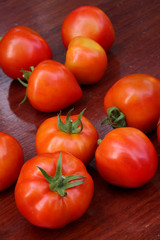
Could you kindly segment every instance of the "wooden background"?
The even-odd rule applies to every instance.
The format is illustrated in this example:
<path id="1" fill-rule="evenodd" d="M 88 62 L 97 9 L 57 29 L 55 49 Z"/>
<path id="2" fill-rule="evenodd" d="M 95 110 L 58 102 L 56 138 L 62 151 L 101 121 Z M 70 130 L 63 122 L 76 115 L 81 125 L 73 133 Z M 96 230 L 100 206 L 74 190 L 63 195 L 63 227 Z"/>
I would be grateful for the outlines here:
<path id="1" fill-rule="evenodd" d="M 102 80 L 97 84 L 90 86 L 82 87 L 83 93 L 82 99 L 74 105 L 75 109 L 73 113 L 77 114 L 85 107 L 87 108 L 85 115 L 94 125 L 98 130 L 100 138 L 103 138 L 110 129 L 106 126 L 100 126 L 100 122 L 104 119 L 103 100 L 105 93 L 114 83 L 122 77 L 134 73 L 146 73 L 154 76 L 160 79 L 160 0 L 92 0 L 83 0 L 79 1 L 73 0 L 31 0 L 0 0 L 0 36 L 2 36 L 11 28 L 15 26 L 22 25 L 28 26 L 38 32 L 42 37 L 46 39 L 52 50 L 54 60 L 64 63 L 66 51 L 61 40 L 61 28 L 64 18 L 68 15 L 71 10 L 83 5 L 91 5 L 98 6 L 108 15 L 112 22 L 115 30 L 116 36 L 115 42 L 112 48 L 108 53 L 108 68 Z M 95 185 L 95 192 L 91 205 L 85 214 L 78 220 L 59 230 L 51 230 L 39 228 L 32 225 L 25 219 L 21 216 L 16 207 L 14 199 L 14 186 L 0 193 L 0 240 L 6 240 L 16 239 L 19 240 L 45 239 L 72 240 L 86 240 L 90 239 L 95 240 L 160 240 L 160 168 L 149 183 L 142 187 L 134 190 L 127 190 L 112 186 L 105 182 L 98 174 L 95 165 L 95 159 L 89 164 L 88 169 L 93 178 Z M 7 77 L 0 68 L 0 131 L 8 133 L 12 135 L 19 141 L 23 148 L 26 161 L 36 155 L 35 148 L 35 136 L 38 126 L 47 118 L 55 115 L 58 113 L 41 113 L 32 108 L 27 100 L 21 107 L 19 104 L 25 93 L 25 89 L 18 82 Z M 157 141 L 156 130 L 148 135 L 156 148 L 160 159 L 160 148 Z M 62 112 L 66 114 L 70 107 Z"/>

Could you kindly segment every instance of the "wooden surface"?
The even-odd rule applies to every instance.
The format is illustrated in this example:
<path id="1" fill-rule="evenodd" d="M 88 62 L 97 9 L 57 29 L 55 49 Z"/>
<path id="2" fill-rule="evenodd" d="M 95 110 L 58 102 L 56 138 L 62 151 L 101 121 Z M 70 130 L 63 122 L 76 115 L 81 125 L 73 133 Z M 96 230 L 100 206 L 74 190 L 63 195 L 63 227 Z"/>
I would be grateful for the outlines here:
<path id="1" fill-rule="evenodd" d="M 66 51 L 62 43 L 61 36 L 61 29 L 62 23 L 66 15 L 72 10 L 83 5 L 92 5 L 97 6 L 107 13 L 113 24 L 116 34 L 115 42 L 108 54 L 108 58 L 109 62 L 107 70 L 102 80 L 98 83 L 92 86 L 82 87 L 83 91 L 83 96 L 81 100 L 73 105 L 75 109 L 73 113 L 78 113 L 85 107 L 87 108 L 85 115 L 94 125 L 98 130 L 100 138 L 103 138 L 110 129 L 105 126 L 101 127 L 100 123 L 105 117 L 103 106 L 103 99 L 106 92 L 117 80 L 126 75 L 133 73 L 147 73 L 160 79 L 160 0 L 136 0 L 132 1 L 124 0 L 83 0 L 79 1 L 73 0 L 47 0 L 43 1 L 39 0 L 28 1 L 24 0 L 0 0 L 0 36 L 2 36 L 11 28 L 18 25 L 24 25 L 32 28 L 47 40 L 52 50 L 54 60 L 64 63 Z M 149 183 L 142 187 L 134 190 L 127 190 L 111 186 L 102 179 L 97 172 L 95 165 L 95 159 L 88 165 L 88 170 L 92 176 L 95 184 L 95 190 L 92 202 L 86 213 L 78 220 L 72 223 L 60 230 L 51 230 L 39 228 L 32 225 L 25 219 L 21 216 L 16 207 L 14 199 L 14 186 L 0 193 L 0 240 L 6 240 L 15 239 L 20 240 L 45 239 L 86 240 L 90 239 L 95 240 L 160 240 L 160 170 L 159 168 L 155 176 Z M 0 69 L 0 130 L 12 135 L 19 141 L 23 148 L 25 156 L 25 161 L 36 155 L 34 142 L 37 129 L 42 122 L 48 117 L 56 115 L 58 113 L 52 113 L 48 114 L 39 112 L 32 108 L 28 101 L 20 106 L 19 103 L 23 98 L 25 90 L 18 82 L 9 78 Z M 156 148 L 160 159 L 160 148 L 157 141 L 156 131 L 148 135 Z M 66 114 L 70 107 L 62 112 Z"/>

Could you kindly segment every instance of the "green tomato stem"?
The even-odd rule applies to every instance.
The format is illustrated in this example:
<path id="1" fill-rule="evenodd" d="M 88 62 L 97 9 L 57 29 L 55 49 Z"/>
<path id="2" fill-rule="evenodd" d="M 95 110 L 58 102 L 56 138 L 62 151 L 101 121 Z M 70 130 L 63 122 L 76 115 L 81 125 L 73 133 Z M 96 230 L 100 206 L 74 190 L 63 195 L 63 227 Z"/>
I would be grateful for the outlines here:
<path id="1" fill-rule="evenodd" d="M 121 112 L 119 108 L 115 107 L 110 107 L 112 108 L 108 108 L 107 111 L 107 115 L 108 117 L 101 122 L 101 126 L 102 125 L 106 123 L 110 124 L 113 128 L 126 127 L 127 123 L 126 125 L 126 121 L 124 113 L 122 111 Z"/>
<path id="2" fill-rule="evenodd" d="M 26 93 L 24 98 L 23 99 L 20 103 L 21 106 L 27 99 L 27 93 Z"/>
<path id="3" fill-rule="evenodd" d="M 19 78 L 16 79 L 23 85 L 23 86 L 27 88 L 28 84 L 29 83 L 26 83 Z"/>
<path id="4" fill-rule="evenodd" d="M 79 180 L 77 179 L 81 179 L 85 178 L 84 176 L 80 175 L 75 175 L 63 176 L 62 173 L 62 153 L 60 153 L 59 158 L 57 162 L 57 166 L 55 176 L 53 177 L 49 175 L 46 171 L 38 166 L 37 166 L 47 181 L 48 181 L 50 190 L 53 191 L 57 192 L 61 197 L 63 197 L 67 196 L 67 192 L 65 190 L 70 188 L 75 187 L 84 183 L 86 181 L 82 180 Z M 73 180 L 78 180 L 73 182 L 69 182 Z"/>
<path id="5" fill-rule="evenodd" d="M 61 120 L 60 115 L 61 117 L 61 112 L 58 114 L 57 119 L 57 126 L 59 129 L 59 130 L 64 132 L 68 134 L 75 134 L 80 133 L 83 129 L 83 125 L 81 119 L 83 114 L 86 109 L 83 109 L 79 115 L 76 121 L 74 122 L 72 121 L 70 117 L 71 113 L 73 110 L 72 108 L 67 114 L 66 119 L 66 123 L 63 123 Z M 78 128 L 78 127 L 80 123 L 80 128 Z"/>
<path id="6" fill-rule="evenodd" d="M 102 139 L 98 139 L 97 144 L 99 145 L 102 141 Z"/>
<path id="7" fill-rule="evenodd" d="M 0 36 L 0 41 L 1 41 L 3 37 Z"/>
<path id="8" fill-rule="evenodd" d="M 31 71 L 26 70 L 22 69 L 21 68 L 21 72 L 24 74 L 22 75 L 24 79 L 28 82 L 29 80 L 29 78 L 31 74 L 34 69 L 34 68 L 32 65 L 30 68 Z"/>
<path id="9" fill-rule="evenodd" d="M 32 66 L 30 67 L 31 71 L 27 71 L 22 69 L 21 72 L 24 74 L 22 75 L 23 77 L 27 82 L 27 83 L 23 81 L 19 78 L 16 79 L 22 84 L 20 85 L 22 85 L 27 88 L 28 86 L 28 84 L 29 78 L 31 74 L 34 69 L 34 67 Z M 25 102 L 27 98 L 27 94 L 25 94 L 25 96 L 21 102 L 20 101 L 20 105 L 24 103 Z"/>

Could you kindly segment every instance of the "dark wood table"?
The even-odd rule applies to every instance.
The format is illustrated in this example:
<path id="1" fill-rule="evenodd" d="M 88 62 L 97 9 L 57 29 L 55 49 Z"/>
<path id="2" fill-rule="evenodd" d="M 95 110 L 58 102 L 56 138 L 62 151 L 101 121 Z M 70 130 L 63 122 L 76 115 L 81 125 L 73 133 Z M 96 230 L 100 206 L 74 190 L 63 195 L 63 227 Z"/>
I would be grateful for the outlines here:
<path id="1" fill-rule="evenodd" d="M 24 0 L 0 0 L 0 36 L 2 36 L 11 28 L 18 25 L 24 25 L 33 29 L 46 39 L 52 50 L 54 60 L 64 63 L 66 51 L 61 40 L 61 28 L 63 20 L 71 10 L 83 5 L 92 5 L 97 6 L 103 10 L 108 15 L 112 22 L 115 30 L 116 36 L 115 42 L 112 48 L 108 53 L 108 68 L 102 80 L 98 83 L 91 86 L 82 87 L 83 92 L 83 96 L 81 100 L 74 104 L 74 113 L 77 114 L 85 107 L 87 108 L 85 115 L 94 125 L 97 129 L 102 139 L 109 130 L 109 127 L 99 125 L 105 116 L 103 105 L 103 99 L 106 92 L 113 84 L 122 77 L 134 73 L 146 73 L 154 76 L 160 79 L 160 0 L 136 0 L 132 1 L 124 0 L 83 0 L 79 1 L 73 0 L 47 0 L 43 1 L 39 0 L 28 1 Z M 149 183 L 142 187 L 132 190 L 128 190 L 115 187 L 107 183 L 101 178 L 96 169 L 94 158 L 87 168 L 93 178 L 95 185 L 94 197 L 88 210 L 80 219 L 59 230 L 52 230 L 40 228 L 34 226 L 21 216 L 16 207 L 14 197 L 14 189 L 15 185 L 4 191 L 0 192 L 0 240 L 6 240 L 15 239 L 20 240 L 45 239 L 86 240 L 90 239 L 95 240 L 160 240 L 160 168 Z M 35 146 L 35 135 L 38 127 L 46 118 L 57 115 L 57 113 L 42 113 L 35 110 L 27 100 L 22 106 L 18 104 L 23 98 L 25 91 L 24 87 L 20 85 L 18 81 L 10 79 L 0 69 L 0 130 L 12 135 L 19 141 L 23 148 L 26 161 L 36 155 Z M 156 130 L 148 135 L 156 148 L 160 161 L 160 147 L 157 141 Z M 66 114 L 70 107 L 62 112 Z"/>

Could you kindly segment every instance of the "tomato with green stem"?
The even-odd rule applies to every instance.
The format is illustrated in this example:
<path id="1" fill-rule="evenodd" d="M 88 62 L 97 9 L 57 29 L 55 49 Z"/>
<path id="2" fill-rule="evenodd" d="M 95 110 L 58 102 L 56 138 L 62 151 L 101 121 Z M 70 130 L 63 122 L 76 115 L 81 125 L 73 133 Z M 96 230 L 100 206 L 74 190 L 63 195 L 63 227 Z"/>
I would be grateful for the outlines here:
<path id="1" fill-rule="evenodd" d="M 115 39 L 115 34 L 113 26 L 110 20 L 106 14 L 99 8 L 94 6 L 81 6 L 69 13 L 67 17 L 65 18 L 63 23 L 61 32 L 64 45 L 67 49 L 71 40 L 75 37 L 80 36 L 90 38 L 97 42 L 98 43 L 107 51 L 110 49 Z"/>
<path id="2" fill-rule="evenodd" d="M 38 34 L 30 28 L 25 26 L 16 26 L 8 31 L 1 39 L 0 42 L 0 65 L 5 74 L 13 79 L 22 78 L 22 74 L 21 69 L 29 70 L 31 66 L 35 66 L 34 67 L 42 61 L 47 59 L 51 59 L 52 57 L 52 52 L 48 44 L 45 39 L 44 39 Z"/>
<path id="3" fill-rule="evenodd" d="M 36 109 L 43 112 L 55 112 L 65 108 L 79 100 L 82 96 L 82 91 L 77 81 L 71 71 L 62 64 L 56 61 L 52 60 L 45 60 L 40 63 L 34 68 L 32 72 L 22 70 L 23 76 L 28 82 L 26 83 L 18 79 L 27 89 L 26 94 L 32 106 Z"/>
<path id="4" fill-rule="evenodd" d="M 35 225 L 41 227 L 54 229 L 63 227 L 69 223 L 74 221 L 82 216 L 88 208 L 92 200 L 94 189 L 94 184 L 92 178 L 86 169 L 85 165 L 78 159 L 69 153 L 63 152 L 55 152 L 53 153 L 47 153 L 36 156 L 25 163 L 22 168 L 15 188 L 15 199 L 17 207 L 22 215 L 30 222 Z"/>
<path id="5" fill-rule="evenodd" d="M 2 132 L 0 132 L 0 191 L 7 189 L 9 187 L 15 183 L 17 179 L 21 168 L 24 162 L 24 157 L 23 150 L 20 144 L 14 137 L 9 134 Z"/>
<path id="6" fill-rule="evenodd" d="M 149 132 L 156 128 L 157 123 L 160 115 L 160 80 L 154 77 L 147 74 L 133 74 L 124 77 L 115 83 L 107 92 L 104 99 L 104 109 L 106 114 L 108 118 L 101 123 L 109 122 L 113 127 L 123 127 L 127 125 L 129 127 L 134 127 L 139 129 L 145 132 Z"/>
<path id="7" fill-rule="evenodd" d="M 95 154 L 96 162 L 96 166 L 99 173 L 102 177 L 105 180 L 109 183 L 120 187 L 129 188 L 136 188 L 141 186 L 145 184 L 151 180 L 155 174 L 157 170 L 158 166 L 158 158 L 157 153 L 154 146 L 147 136 L 143 132 L 138 129 L 130 127 L 121 127 L 110 131 L 104 138 L 100 143 L 97 149 Z"/>
<path id="8" fill-rule="evenodd" d="M 63 151 L 69 152 L 73 155 L 80 159 L 84 164 L 88 164 L 94 157 L 95 151 L 97 146 L 98 134 L 97 130 L 93 125 L 87 118 L 83 116 L 85 109 L 78 115 L 74 115 L 70 116 L 72 109 L 71 109 L 66 116 L 61 116 L 61 113 L 57 116 L 46 119 L 40 126 L 37 131 L 35 143 L 37 154 L 48 152 Z"/>

